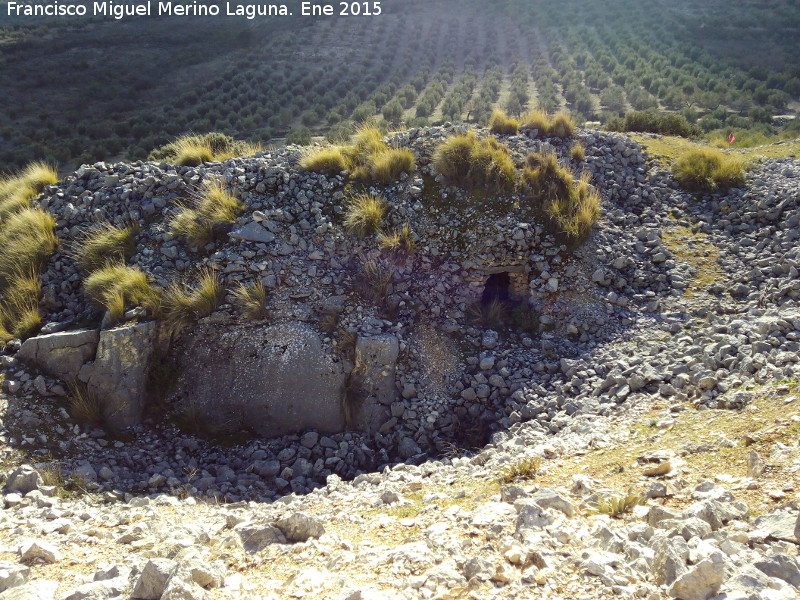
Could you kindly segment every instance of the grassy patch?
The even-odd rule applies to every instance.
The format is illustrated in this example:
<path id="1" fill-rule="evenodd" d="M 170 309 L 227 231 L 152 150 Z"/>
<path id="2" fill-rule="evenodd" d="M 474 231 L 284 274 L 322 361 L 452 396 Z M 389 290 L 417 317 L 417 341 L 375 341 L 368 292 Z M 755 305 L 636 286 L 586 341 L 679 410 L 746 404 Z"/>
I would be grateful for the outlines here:
<path id="1" fill-rule="evenodd" d="M 55 221 L 50 214 L 37 208 L 25 208 L 7 216 L 0 224 L 0 343 L 4 343 L 14 337 L 25 338 L 35 333 L 41 322 L 38 305 L 41 288 L 39 274 L 44 265 L 54 251 L 57 243 L 55 232 Z"/>
<path id="2" fill-rule="evenodd" d="M 70 253 L 84 272 L 90 272 L 108 263 L 126 262 L 136 251 L 134 236 L 137 229 L 134 225 L 122 228 L 117 227 L 109 223 L 104 223 L 93 226 L 73 245 Z"/>
<path id="3" fill-rule="evenodd" d="M 566 138 L 572 136 L 575 130 L 575 123 L 571 116 L 567 112 L 561 111 L 551 116 L 542 111 L 534 111 L 524 116 L 520 125 L 521 129 L 531 130 L 536 129 L 539 137 L 553 137 Z"/>
<path id="4" fill-rule="evenodd" d="M 732 187 L 738 187 L 744 184 L 744 164 L 739 158 L 724 153 L 720 150 L 711 148 L 700 148 L 688 152 L 679 157 L 672 165 L 672 171 L 675 178 L 684 188 L 693 191 L 725 191 Z"/>
<path id="5" fill-rule="evenodd" d="M 570 156 L 573 161 L 578 162 L 582 162 L 585 158 L 585 147 L 580 143 L 575 143 L 570 150 Z"/>
<path id="6" fill-rule="evenodd" d="M 187 166 L 197 166 L 205 162 L 226 160 L 234 157 L 252 155 L 263 150 L 260 145 L 242 141 L 236 141 L 231 137 L 221 133 L 213 132 L 207 134 L 199 135 L 190 134 L 179 137 L 173 142 L 151 152 L 147 159 L 157 161 L 163 161 L 173 164 Z"/>
<path id="7" fill-rule="evenodd" d="M 191 323 L 200 318 L 210 315 L 221 304 L 225 294 L 225 290 L 216 272 L 211 269 L 207 268 L 201 271 L 194 285 L 188 286 L 173 282 L 164 292 L 162 302 L 163 319 L 168 333 L 172 336 L 178 335 Z"/>
<path id="8" fill-rule="evenodd" d="M 300 162 L 301 167 L 309 171 L 335 175 L 342 171 L 348 171 L 353 179 L 383 184 L 387 184 L 397 180 L 404 173 L 409 173 L 415 170 L 415 159 L 413 153 L 408 150 L 390 147 L 383 140 L 383 135 L 378 127 L 363 125 L 356 132 L 351 146 L 332 146 L 307 154 Z"/>
<path id="9" fill-rule="evenodd" d="M 170 220 L 170 230 L 174 235 L 184 237 L 192 248 L 202 247 L 210 242 L 236 222 L 237 215 L 242 209 L 241 203 L 232 196 L 222 181 L 216 178 L 211 178 L 205 182 L 202 190 L 193 195 L 190 203 L 181 205 L 179 212 Z"/>
<path id="10" fill-rule="evenodd" d="M 337 175 L 341 172 L 349 169 L 349 159 L 345 151 L 341 146 L 332 146 L 309 153 L 300 160 L 300 166 L 305 170 L 314 172 L 323 173 L 330 175 Z"/>
<path id="11" fill-rule="evenodd" d="M 387 202 L 381 197 L 364 194 L 353 198 L 349 204 L 345 215 L 344 226 L 348 233 L 363 237 L 376 233 L 380 230 L 383 218 L 387 209 Z"/>
<path id="12" fill-rule="evenodd" d="M 687 263 L 695 268 L 695 274 L 683 294 L 683 298 L 690 298 L 713 283 L 725 281 L 725 273 L 718 263 L 720 252 L 718 247 L 712 242 L 707 234 L 696 232 L 690 227 L 675 225 L 662 231 L 662 241 L 664 245 L 677 259 Z"/>
<path id="13" fill-rule="evenodd" d="M 650 136 L 639 134 L 631 134 L 630 137 L 642 145 L 655 160 L 664 166 L 669 166 L 678 158 L 689 151 L 707 148 L 706 144 L 679 137 L 669 136 Z M 727 153 L 740 157 L 746 165 L 758 160 L 768 158 L 788 158 L 800 154 L 800 141 L 794 141 L 778 142 L 755 148 L 731 150 Z"/>
<path id="14" fill-rule="evenodd" d="M 128 308 L 139 306 L 146 308 L 155 314 L 159 313 L 161 292 L 152 286 L 146 274 L 140 269 L 118 263 L 116 264 L 107 264 L 93 271 L 84 281 L 84 290 L 87 296 L 98 306 L 102 307 L 109 312 L 109 316 L 112 322 L 118 322 Z"/>
<path id="15" fill-rule="evenodd" d="M 755 391 L 753 400 L 742 410 L 697 410 L 687 405 L 679 412 L 666 411 L 664 404 L 658 404 L 650 411 L 641 415 L 638 423 L 621 433 L 622 437 L 593 443 L 585 454 L 549 462 L 538 479 L 542 486 L 559 485 L 576 473 L 584 474 L 602 481 L 603 487 L 625 490 L 642 484 L 642 467 L 636 459 L 656 448 L 676 453 L 685 463 L 681 468 L 681 476 L 690 487 L 705 479 L 735 479 L 747 476 L 747 456 L 752 449 L 760 453 L 768 466 L 757 489 L 750 490 L 741 485 L 734 492 L 737 498 L 746 500 L 753 512 L 768 510 L 780 501 L 764 495 L 764 489 L 800 484 L 800 474 L 793 470 L 793 458 L 783 463 L 775 463 L 769 458 L 776 443 L 793 446 L 800 430 L 800 386 L 796 380 L 772 383 Z M 733 447 L 718 443 L 721 435 L 735 443 Z M 686 500 L 667 499 L 666 505 L 679 505 Z M 654 422 L 666 422 L 666 426 L 651 427 Z"/>
<path id="16" fill-rule="evenodd" d="M 520 181 L 520 193 L 526 203 L 535 210 L 542 210 L 561 233 L 574 241 L 586 237 L 599 216 L 601 199 L 599 194 L 590 183 L 589 174 L 585 173 L 576 181 L 573 173 L 567 168 L 559 164 L 555 153 L 530 153 Z"/>
<path id="17" fill-rule="evenodd" d="M 33 162 L 16 175 L 0 179 L 0 222 L 14 213 L 29 207 L 33 198 L 43 191 L 45 186 L 56 183 L 58 179 L 57 170 L 52 166 L 43 162 Z"/>
<path id="18" fill-rule="evenodd" d="M 414 253 L 415 245 L 414 236 L 409 225 L 405 224 L 403 227 L 390 233 L 380 233 L 378 239 L 379 246 L 384 250 L 400 256 L 409 256 Z"/>
<path id="19" fill-rule="evenodd" d="M 625 494 L 600 496 L 595 503 L 590 504 L 590 508 L 595 512 L 601 514 L 606 514 L 612 517 L 616 517 L 629 512 L 636 506 L 644 503 L 646 499 L 644 495 L 636 493 L 630 488 Z"/>
<path id="20" fill-rule="evenodd" d="M 516 134 L 519 128 L 519 120 L 509 117 L 503 112 L 499 110 L 495 110 L 492 115 L 489 125 L 490 132 L 494 134 L 508 135 L 512 135 Z"/>
<path id="21" fill-rule="evenodd" d="M 504 468 L 497 478 L 498 483 L 504 484 L 532 480 L 538 476 L 542 463 L 541 457 L 537 456 L 523 459 L 515 462 Z"/>
<path id="22" fill-rule="evenodd" d="M 373 259 L 368 259 L 363 262 L 361 272 L 356 279 L 356 287 L 359 293 L 366 299 L 376 305 L 383 305 L 387 297 L 389 288 L 394 274 L 393 269 L 385 261 Z"/>
<path id="23" fill-rule="evenodd" d="M 467 189 L 486 188 L 501 192 L 509 192 L 513 187 L 516 175 L 513 161 L 506 146 L 493 138 L 478 139 L 471 132 L 465 135 L 452 136 L 440 144 L 436 150 L 433 157 L 436 170 L 453 183 Z"/>
<path id="24" fill-rule="evenodd" d="M 239 309 L 247 318 L 254 319 L 262 319 L 268 317 L 268 312 L 266 308 L 266 300 L 267 294 L 265 286 L 260 280 L 250 285 L 246 285 L 239 283 L 237 288 L 233 292 L 234 302 Z"/>

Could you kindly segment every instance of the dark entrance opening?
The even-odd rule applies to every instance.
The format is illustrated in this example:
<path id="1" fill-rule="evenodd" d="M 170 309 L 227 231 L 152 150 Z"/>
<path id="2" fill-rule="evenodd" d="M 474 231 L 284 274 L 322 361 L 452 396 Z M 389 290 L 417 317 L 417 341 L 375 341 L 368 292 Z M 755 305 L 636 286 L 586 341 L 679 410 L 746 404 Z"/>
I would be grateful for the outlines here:
<path id="1" fill-rule="evenodd" d="M 508 272 L 503 272 L 490 275 L 485 285 L 481 301 L 484 304 L 488 304 L 494 301 L 506 302 L 510 300 L 510 276 Z"/>

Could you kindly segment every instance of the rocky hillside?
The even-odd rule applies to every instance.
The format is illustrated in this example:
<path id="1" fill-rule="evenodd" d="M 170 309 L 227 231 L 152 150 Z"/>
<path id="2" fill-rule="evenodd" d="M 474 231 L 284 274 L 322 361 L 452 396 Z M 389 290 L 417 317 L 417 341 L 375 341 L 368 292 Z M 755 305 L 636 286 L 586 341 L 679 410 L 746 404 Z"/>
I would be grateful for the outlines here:
<path id="1" fill-rule="evenodd" d="M 462 126 L 403 131 L 387 141 L 413 151 L 419 170 L 392 183 L 363 190 L 385 198 L 384 232 L 410 228 L 414 253 L 388 252 L 375 238 L 354 236 L 343 225 L 348 199 L 359 191 L 345 175 L 316 174 L 300 169 L 301 149 L 291 148 L 189 168 L 150 163 L 85 166 L 35 200 L 55 217 L 59 246 L 43 272 L 46 322 L 40 336 L 7 344 L 3 357 L 3 449 L 6 465 L 3 557 L 4 597 L 86 598 L 301 597 L 337 598 L 558 597 L 795 598 L 800 580 L 796 545 L 797 393 L 800 299 L 800 163 L 791 159 L 770 159 L 750 170 L 745 186 L 723 194 L 690 195 L 626 136 L 582 130 L 569 140 L 514 136 L 503 139 L 518 164 L 533 150 L 550 149 L 578 170 L 587 170 L 603 199 L 602 215 L 584 244 L 567 241 L 516 195 L 481 198 L 448 184 L 430 162 L 436 146 Z M 84 297 L 84 275 L 71 250 L 91 223 L 136 224 L 135 248 L 126 265 L 141 269 L 158 289 L 194 281 L 201 266 L 211 267 L 229 292 L 216 310 L 164 344 L 147 308 L 128 310 L 116 325 Z M 225 183 L 244 207 L 234 224 L 201 247 L 192 247 L 169 227 L 182 204 L 213 177 Z M 79 423 L 65 383 L 75 377 L 106 391 L 131 413 L 105 429 Z M 251 319 L 236 308 L 234 289 L 258 282 L 266 288 L 266 314 Z M 273 408 L 295 409 L 279 437 L 231 438 L 229 434 L 280 422 Z M 331 405 L 301 405 L 296 385 L 317 387 Z M 511 314 L 492 320 L 484 301 L 500 298 Z M 280 361 L 296 367 L 297 377 L 263 376 Z M 586 148 L 583 159 L 571 151 L 578 140 Z M 323 406 L 332 416 L 313 426 Z M 374 269 L 387 273 L 376 291 Z M 223 445 L 207 438 L 226 434 Z"/>

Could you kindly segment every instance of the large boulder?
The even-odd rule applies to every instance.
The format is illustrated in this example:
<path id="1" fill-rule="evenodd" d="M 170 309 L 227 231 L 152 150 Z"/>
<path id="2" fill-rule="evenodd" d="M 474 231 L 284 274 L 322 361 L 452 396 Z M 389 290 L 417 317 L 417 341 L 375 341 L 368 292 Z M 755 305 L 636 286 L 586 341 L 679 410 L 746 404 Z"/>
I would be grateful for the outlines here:
<path id="1" fill-rule="evenodd" d="M 68 382 L 75 379 L 83 365 L 95 357 L 100 335 L 97 330 L 80 330 L 75 331 L 56 333 L 34 337 L 25 340 L 16 356 L 20 359 L 33 365 L 45 372 L 64 381 Z"/>
<path id="2" fill-rule="evenodd" d="M 186 414 L 199 421 L 198 425 L 214 433 L 232 433 L 248 430 L 267 436 L 276 436 L 308 429 L 330 432 L 344 431 L 345 426 L 342 403 L 345 375 L 341 364 L 324 350 L 320 336 L 308 325 L 301 323 L 285 323 L 271 326 L 199 327 L 185 338 L 177 351 L 180 374 L 174 398 Z"/>
<path id="3" fill-rule="evenodd" d="M 100 337 L 94 362 L 86 364 L 79 373 L 79 379 L 87 384 L 88 391 L 96 396 L 102 406 L 104 420 L 107 426 L 113 429 L 121 429 L 140 423 L 146 398 L 146 387 L 157 340 L 157 323 L 147 322 L 101 331 Z"/>
<path id="4" fill-rule="evenodd" d="M 355 352 L 355 366 L 350 376 L 352 385 L 359 397 L 352 407 L 351 426 L 374 434 L 389 417 L 389 406 L 399 398 L 399 393 L 395 382 L 396 366 L 399 354 L 399 340 L 390 333 L 370 336 L 358 336 Z"/>

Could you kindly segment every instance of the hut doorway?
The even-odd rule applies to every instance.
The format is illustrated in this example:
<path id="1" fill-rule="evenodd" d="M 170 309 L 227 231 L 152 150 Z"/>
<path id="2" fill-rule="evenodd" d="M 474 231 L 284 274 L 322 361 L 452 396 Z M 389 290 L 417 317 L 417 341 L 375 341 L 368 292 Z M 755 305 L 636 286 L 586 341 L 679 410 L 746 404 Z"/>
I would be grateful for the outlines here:
<path id="1" fill-rule="evenodd" d="M 506 302 L 510 301 L 510 289 L 511 281 L 509 272 L 502 272 L 489 275 L 484 288 L 481 300 L 482 304 L 489 304 L 495 301 Z"/>

